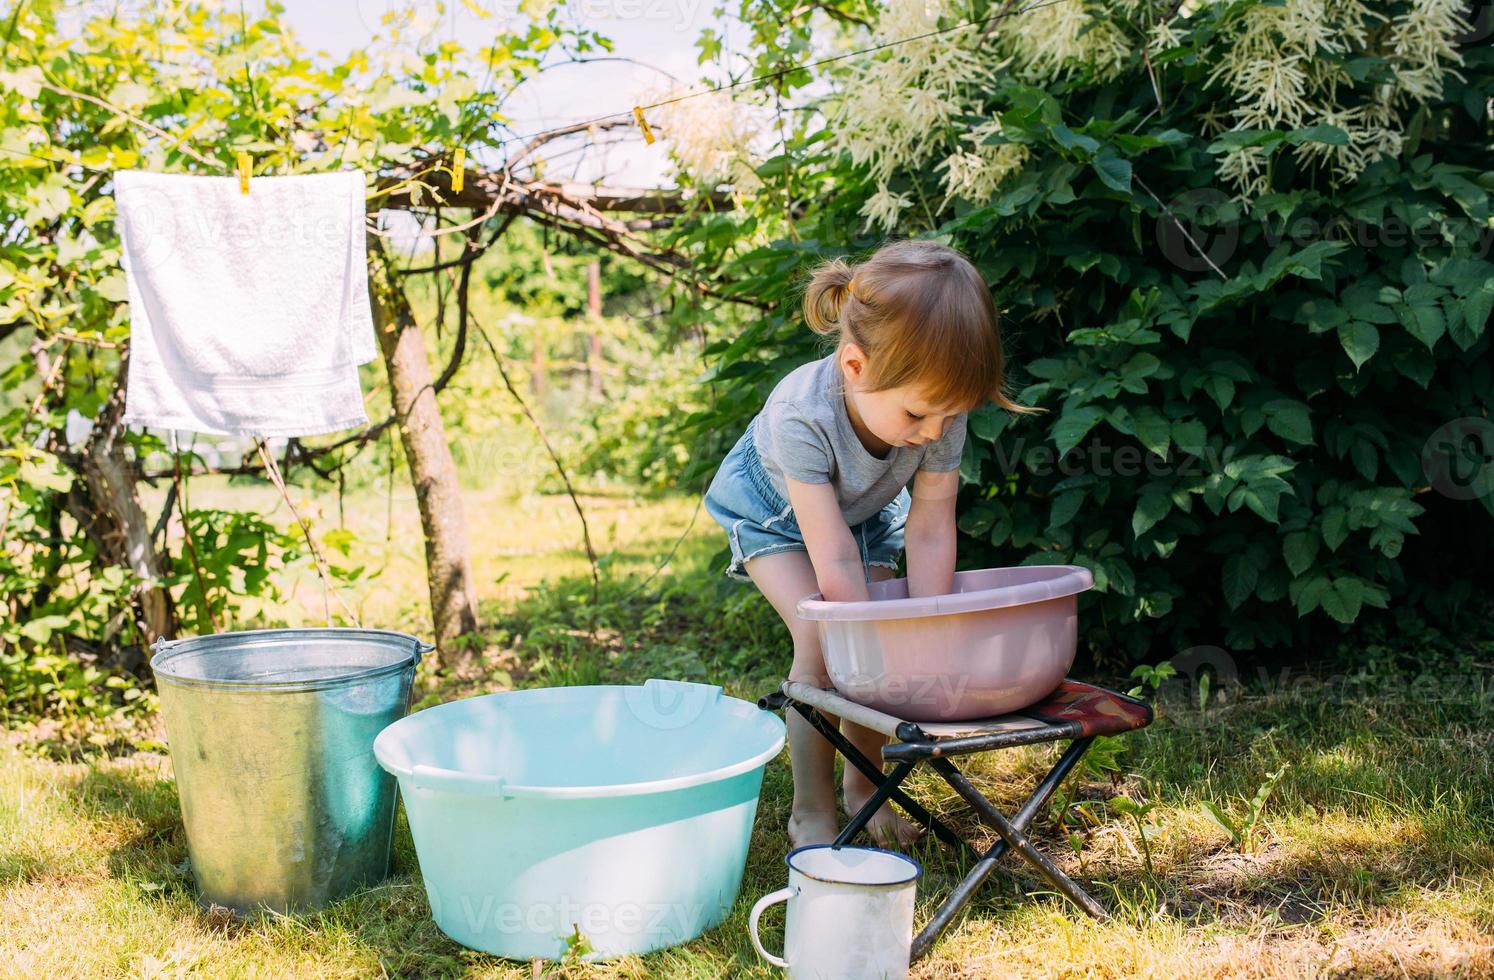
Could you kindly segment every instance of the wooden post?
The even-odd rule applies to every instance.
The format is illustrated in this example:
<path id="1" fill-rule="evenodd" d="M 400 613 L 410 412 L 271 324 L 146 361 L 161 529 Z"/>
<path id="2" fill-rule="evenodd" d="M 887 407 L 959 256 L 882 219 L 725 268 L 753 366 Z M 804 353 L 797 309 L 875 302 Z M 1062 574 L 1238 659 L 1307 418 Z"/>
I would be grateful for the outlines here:
<path id="1" fill-rule="evenodd" d="M 387 258 L 381 241 L 371 238 L 369 251 L 370 279 L 376 332 L 389 378 L 394 411 L 422 521 L 434 635 L 443 667 L 468 666 L 477 659 L 473 650 L 461 647 L 453 641 L 478 629 L 477 606 L 468 549 L 468 536 L 457 474 L 434 393 L 426 345 L 407 298 L 395 277 L 387 273 Z"/>
<path id="2" fill-rule="evenodd" d="M 588 287 L 588 315 L 593 324 L 593 330 L 589 337 L 587 363 L 590 394 L 595 398 L 601 398 L 603 391 L 602 362 L 602 336 L 600 330 L 600 322 L 602 314 L 600 275 L 600 261 L 593 261 L 587 265 Z"/>
<path id="3" fill-rule="evenodd" d="M 537 406 L 542 406 L 546 388 L 546 361 L 543 337 L 538 329 L 531 336 L 532 348 L 530 370 L 530 387 Z"/>

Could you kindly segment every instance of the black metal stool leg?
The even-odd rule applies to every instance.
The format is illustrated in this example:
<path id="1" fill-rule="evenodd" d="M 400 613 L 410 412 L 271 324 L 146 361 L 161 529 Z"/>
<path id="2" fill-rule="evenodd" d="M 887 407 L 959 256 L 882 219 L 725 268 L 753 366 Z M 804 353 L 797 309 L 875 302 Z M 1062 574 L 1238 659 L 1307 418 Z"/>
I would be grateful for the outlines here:
<path id="1" fill-rule="evenodd" d="M 921 958 L 968 903 L 1006 855 L 1013 851 L 1041 874 L 1061 894 L 1091 916 L 1106 920 L 1109 912 L 1033 845 L 1025 833 L 1091 745 L 1094 737 L 1084 734 L 1086 727 L 1112 733 L 1145 727 L 1153 718 L 1149 707 L 1110 690 L 1067 681 L 1072 689 L 1054 703 L 1069 707 L 1086 699 L 1107 698 L 1121 709 L 1120 717 L 1085 706 L 1084 710 L 1099 719 L 1095 724 L 1073 720 L 1054 720 L 1040 710 L 1019 712 L 1032 723 L 1013 727 L 994 725 L 976 734 L 950 738 L 931 738 L 913 722 L 900 722 L 895 739 L 881 750 L 881 764 L 893 763 L 894 770 L 887 774 L 840 733 L 833 723 L 833 709 L 823 713 L 813 706 L 827 700 L 816 695 L 814 704 L 798 701 L 780 691 L 760 699 L 759 705 L 768 709 L 792 706 L 877 788 L 835 843 L 844 844 L 861 831 L 880 805 L 890 799 L 932 830 L 940 841 L 976 856 L 968 871 L 912 941 L 911 958 Z M 1067 739 L 1072 742 L 1011 819 L 1002 814 L 951 761 L 954 757 Z M 927 762 L 999 837 L 983 854 L 977 854 L 970 845 L 899 788 L 920 762 Z M 829 705 L 839 696 L 827 691 Z"/>
<path id="2" fill-rule="evenodd" d="M 1006 840 L 999 837 L 971 868 L 912 941 L 911 958 L 915 960 L 926 952 L 950 923 L 964 908 L 995 869 L 1008 848 Z M 1011 822 L 1017 830 L 1024 832 L 1092 743 L 1092 738 L 1081 738 L 1073 742 L 1039 784 Z"/>
<path id="3" fill-rule="evenodd" d="M 889 778 L 880 767 L 864 755 L 813 707 L 793 702 L 794 706 L 822 736 L 826 738 L 847 761 L 856 766 L 879 790 Z M 895 785 L 887 794 L 916 820 L 926 826 L 942 842 L 961 851 L 974 853 L 974 849 L 946 825 Z"/>
<path id="4" fill-rule="evenodd" d="M 1030 843 L 1021 829 L 1013 826 L 979 791 L 963 774 L 946 759 L 936 757 L 929 761 L 960 796 L 975 809 L 982 819 L 997 832 L 1009 848 L 1035 867 L 1052 885 L 1079 907 L 1097 919 L 1109 918 L 1108 912 Z"/>
<path id="5" fill-rule="evenodd" d="M 877 811 L 897 789 L 913 768 L 913 763 L 900 763 L 877 786 L 875 791 L 863 806 L 854 814 L 833 843 L 833 847 L 839 847 L 850 842 L 866 826 Z"/>

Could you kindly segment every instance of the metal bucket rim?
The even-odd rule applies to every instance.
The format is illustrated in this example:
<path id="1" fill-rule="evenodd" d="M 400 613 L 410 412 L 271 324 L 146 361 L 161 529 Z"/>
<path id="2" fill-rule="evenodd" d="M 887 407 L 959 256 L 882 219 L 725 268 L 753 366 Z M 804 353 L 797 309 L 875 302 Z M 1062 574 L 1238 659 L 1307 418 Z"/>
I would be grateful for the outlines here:
<path id="1" fill-rule="evenodd" d="M 171 640 L 161 637 L 152 644 L 153 654 L 149 663 L 158 682 L 184 687 L 260 693 L 294 693 L 316 691 L 359 683 L 415 669 L 424 654 L 435 648 L 412 634 L 394 630 L 357 627 L 310 627 L 306 628 L 273 628 L 224 632 Z M 249 638 L 243 646 L 257 646 L 258 641 L 293 635 L 304 638 L 309 634 L 335 634 L 393 638 L 409 641 L 410 654 L 401 660 L 331 677 L 280 681 L 210 679 L 187 677 L 170 672 L 170 661 L 209 641 L 225 638 Z M 209 654 L 208 649 L 198 653 Z"/>

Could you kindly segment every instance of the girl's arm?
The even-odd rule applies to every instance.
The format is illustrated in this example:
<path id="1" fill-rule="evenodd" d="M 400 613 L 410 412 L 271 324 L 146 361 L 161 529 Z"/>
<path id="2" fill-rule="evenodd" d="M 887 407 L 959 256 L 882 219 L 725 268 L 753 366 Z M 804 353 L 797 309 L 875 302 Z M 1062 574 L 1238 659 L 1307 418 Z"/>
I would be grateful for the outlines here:
<path id="1" fill-rule="evenodd" d="M 834 488 L 830 483 L 806 483 L 786 478 L 789 497 L 807 548 L 823 598 L 830 601 L 860 601 L 869 597 L 859 548 L 841 512 Z"/>
<path id="2" fill-rule="evenodd" d="M 911 506 L 905 528 L 905 547 L 907 559 L 909 595 L 913 597 L 943 595 L 952 592 L 956 553 L 956 499 L 959 487 L 959 470 L 939 471 L 919 470 L 916 474 L 911 496 Z"/>

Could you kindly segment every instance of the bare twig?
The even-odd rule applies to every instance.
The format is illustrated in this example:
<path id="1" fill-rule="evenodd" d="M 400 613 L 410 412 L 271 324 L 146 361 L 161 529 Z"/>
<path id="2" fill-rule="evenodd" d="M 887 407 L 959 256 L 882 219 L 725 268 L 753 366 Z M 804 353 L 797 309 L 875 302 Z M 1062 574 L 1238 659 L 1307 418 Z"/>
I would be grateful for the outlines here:
<path id="1" fill-rule="evenodd" d="M 220 633 L 221 629 L 214 613 L 203 575 L 193 533 L 189 524 L 185 489 L 180 463 L 180 454 L 175 445 L 175 432 L 172 435 L 174 464 L 173 489 L 183 530 L 184 540 L 198 589 L 202 609 L 214 634 Z"/>
<path id="2" fill-rule="evenodd" d="M 331 583 L 329 570 L 324 557 L 314 541 L 309 522 L 301 516 L 290 495 L 281 473 L 263 439 L 256 438 L 255 445 L 264 464 L 264 471 L 281 495 L 301 529 L 322 584 L 325 616 L 328 626 L 333 625 L 330 596 L 335 596 L 351 623 L 358 624 L 359 619 Z"/>
<path id="3" fill-rule="evenodd" d="M 807 6 L 811 9 L 818 9 L 832 18 L 845 24 L 849 24 L 870 29 L 872 24 L 862 18 L 841 10 L 822 0 L 809 0 Z"/>
<path id="4" fill-rule="evenodd" d="M 594 549 L 586 515 L 567 472 L 551 443 L 542 424 L 515 387 L 507 371 L 504 359 L 481 326 L 474 321 L 472 326 L 490 350 L 504 385 L 536 430 L 562 481 L 581 522 L 584 546 L 589 560 L 592 585 L 592 605 L 594 611 L 599 603 L 600 573 L 597 554 Z"/>
<path id="5" fill-rule="evenodd" d="M 40 85 L 63 96 L 93 103 L 127 119 L 131 122 L 162 139 L 173 142 L 172 148 L 180 148 L 182 152 L 206 166 L 221 169 L 226 165 L 222 162 L 213 160 L 205 156 L 189 145 L 145 120 L 98 97 L 66 88 L 44 80 Z"/>
<path id="6" fill-rule="evenodd" d="M 599 131 L 629 127 L 633 125 L 631 118 L 586 122 L 568 126 L 563 126 L 539 135 L 529 140 L 515 153 L 506 160 L 504 169 L 510 173 L 514 172 L 526 159 L 534 154 L 539 148 L 552 141 L 582 132 Z"/>
<path id="7" fill-rule="evenodd" d="M 696 507 L 684 531 L 678 536 L 670 549 L 661 562 L 653 569 L 649 575 L 622 596 L 621 600 L 625 600 L 640 592 L 666 568 L 672 561 L 679 548 L 692 531 L 696 523 L 703 504 L 704 496 L 703 492 L 697 495 Z"/>
<path id="8" fill-rule="evenodd" d="M 1222 280 L 1228 282 L 1229 278 L 1210 258 L 1206 251 L 1202 248 L 1168 206 L 1138 177 L 1133 174 L 1133 179 L 1153 200 L 1167 215 L 1198 254 Z"/>

